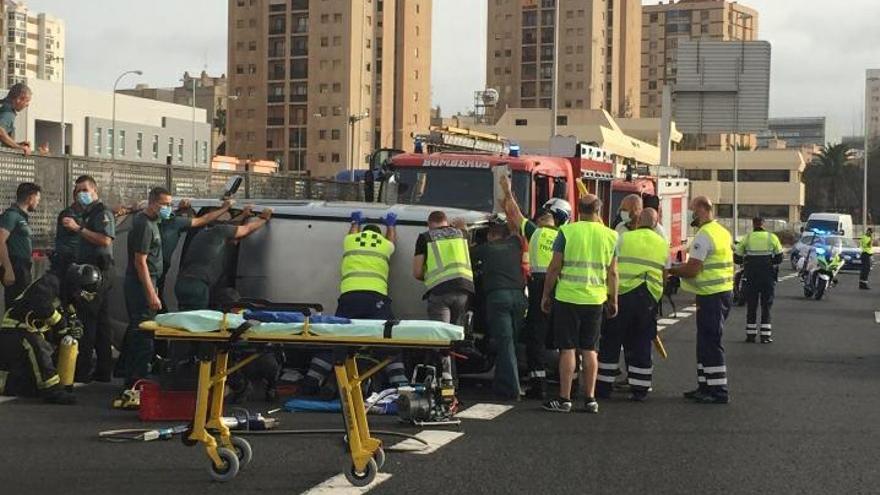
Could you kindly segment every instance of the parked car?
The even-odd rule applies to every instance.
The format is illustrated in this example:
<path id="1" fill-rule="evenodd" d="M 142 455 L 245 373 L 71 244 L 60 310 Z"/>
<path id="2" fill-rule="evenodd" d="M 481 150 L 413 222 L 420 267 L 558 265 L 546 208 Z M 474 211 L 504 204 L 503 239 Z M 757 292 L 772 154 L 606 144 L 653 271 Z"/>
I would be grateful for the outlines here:
<path id="1" fill-rule="evenodd" d="M 839 235 L 824 235 L 805 232 L 801 239 L 795 247 L 800 249 L 798 257 L 808 257 L 810 250 L 814 247 L 822 247 L 828 250 L 837 250 L 839 253 L 844 263 L 842 270 L 858 270 L 861 266 L 861 250 L 857 242 L 851 238 Z M 797 262 L 793 260 L 792 266 L 795 270 Z M 809 233 L 813 235 L 805 240 Z M 791 256 L 794 257 L 794 248 Z M 801 247 L 802 241 L 806 243 Z"/>

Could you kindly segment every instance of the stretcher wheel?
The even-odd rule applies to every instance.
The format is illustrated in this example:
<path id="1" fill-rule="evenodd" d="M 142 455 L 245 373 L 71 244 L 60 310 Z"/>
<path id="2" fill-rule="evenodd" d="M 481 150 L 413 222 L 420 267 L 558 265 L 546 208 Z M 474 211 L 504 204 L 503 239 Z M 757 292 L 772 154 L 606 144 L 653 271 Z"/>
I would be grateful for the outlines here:
<path id="1" fill-rule="evenodd" d="M 378 469 L 375 459 L 369 459 L 369 460 L 363 472 L 358 472 L 354 466 L 353 462 L 350 459 L 343 470 L 343 473 L 346 479 L 355 487 L 364 487 L 373 482 L 376 476 Z"/>
<path id="2" fill-rule="evenodd" d="M 239 464 L 242 468 L 248 465 L 253 459 L 253 451 L 252 447 L 248 441 L 240 437 L 232 437 L 230 440 L 234 451 L 239 461 Z"/>
<path id="3" fill-rule="evenodd" d="M 374 453 L 373 458 L 375 461 L 378 469 L 380 470 L 384 467 L 386 460 L 386 455 L 383 449 L 380 446 Z"/>
<path id="4" fill-rule="evenodd" d="M 193 427 L 191 423 L 190 423 L 185 431 L 181 434 L 181 441 L 185 446 L 190 447 L 197 445 L 199 442 L 195 440 L 189 439 L 193 431 Z"/>
<path id="5" fill-rule="evenodd" d="M 213 480 L 219 482 L 226 482 L 236 478 L 240 468 L 239 460 L 234 451 L 226 448 L 218 448 L 217 453 L 224 464 L 218 468 L 212 461 L 209 468 L 209 472 Z"/>

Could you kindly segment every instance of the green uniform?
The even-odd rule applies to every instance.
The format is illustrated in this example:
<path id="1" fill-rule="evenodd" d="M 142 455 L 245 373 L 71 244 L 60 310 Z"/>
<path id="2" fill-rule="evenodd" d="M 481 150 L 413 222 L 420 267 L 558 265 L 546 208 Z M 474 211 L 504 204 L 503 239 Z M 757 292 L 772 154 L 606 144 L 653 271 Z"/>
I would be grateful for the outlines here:
<path id="1" fill-rule="evenodd" d="M 220 224 L 207 227 L 196 234 L 190 242 L 188 248 L 181 261 L 175 288 L 175 294 L 178 300 L 178 309 L 183 310 L 208 309 L 210 295 L 210 289 L 215 285 L 222 275 L 225 268 L 225 254 L 229 245 L 229 241 L 234 239 L 237 231 L 238 226 L 227 224 Z"/>
<path id="2" fill-rule="evenodd" d="M 32 252 L 32 233 L 29 223 L 29 215 L 16 204 L 13 204 L 0 215 L 0 228 L 10 232 L 6 244 L 13 271 L 15 275 L 15 282 L 4 290 L 6 308 L 10 307 L 13 300 L 20 295 L 31 282 Z"/>
<path id="3" fill-rule="evenodd" d="M 158 279 L 157 288 L 160 298 L 163 302 L 163 307 L 167 310 L 165 302 L 165 283 L 167 275 L 172 265 L 172 259 L 182 234 L 192 227 L 192 217 L 173 215 L 172 217 L 159 223 L 159 229 L 162 242 L 162 247 L 163 269 Z"/>
<path id="4" fill-rule="evenodd" d="M 54 250 L 51 258 L 52 268 L 57 274 L 63 275 L 69 265 L 75 261 L 79 251 L 79 246 L 81 239 L 80 234 L 72 231 L 64 227 L 62 222 L 64 218 L 71 218 L 79 224 L 81 221 L 81 213 L 75 206 L 69 206 L 60 212 L 57 218 L 54 246 Z"/>
<path id="5" fill-rule="evenodd" d="M 105 206 L 102 202 L 98 201 L 89 205 L 83 212 L 81 216 L 81 226 L 90 231 L 115 239 L 116 235 L 116 224 L 113 212 Z M 113 264 L 113 246 L 99 246 L 82 239 L 79 244 L 77 259 L 78 263 L 94 265 L 103 271 L 108 271 Z"/>
<path id="6" fill-rule="evenodd" d="M 18 113 L 9 103 L 3 103 L 0 107 L 0 129 L 3 129 L 9 137 L 14 138 L 15 132 L 15 121 Z"/>
<path id="7" fill-rule="evenodd" d="M 153 341 L 152 336 L 137 329 L 141 323 L 151 319 L 156 315 L 150 308 L 146 293 L 135 268 L 135 254 L 147 254 L 146 262 L 149 274 L 155 287 L 162 268 L 162 246 L 157 219 L 150 218 L 142 211 L 134 216 L 128 238 L 128 263 L 125 276 L 124 293 L 129 320 L 124 347 L 125 351 L 124 363 L 126 372 L 126 384 L 130 386 L 137 380 L 143 378 L 147 375 L 153 354 Z"/>

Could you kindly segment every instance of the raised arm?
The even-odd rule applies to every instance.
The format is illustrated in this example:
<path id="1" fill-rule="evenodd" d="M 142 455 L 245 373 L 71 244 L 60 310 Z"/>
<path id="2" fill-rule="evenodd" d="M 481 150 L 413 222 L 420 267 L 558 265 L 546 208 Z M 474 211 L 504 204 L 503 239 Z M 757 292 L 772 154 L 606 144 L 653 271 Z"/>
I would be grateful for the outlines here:
<path id="1" fill-rule="evenodd" d="M 500 179 L 500 183 L 504 196 L 502 205 L 506 215 L 509 228 L 514 232 L 520 231 L 523 222 L 525 218 L 512 193 L 511 184 L 509 178 L 503 175 Z"/>
<path id="2" fill-rule="evenodd" d="M 247 237 L 265 226 L 271 218 L 273 211 L 271 208 L 267 208 L 262 211 L 257 219 L 253 221 L 238 227 L 234 236 L 235 240 L 240 240 Z"/>
<path id="3" fill-rule="evenodd" d="M 193 228 L 199 228 L 209 224 L 219 219 L 223 214 L 227 213 L 234 204 L 234 200 L 228 199 L 223 201 L 221 207 L 203 215 L 193 218 L 191 226 Z M 180 203 L 184 205 L 184 202 Z"/>

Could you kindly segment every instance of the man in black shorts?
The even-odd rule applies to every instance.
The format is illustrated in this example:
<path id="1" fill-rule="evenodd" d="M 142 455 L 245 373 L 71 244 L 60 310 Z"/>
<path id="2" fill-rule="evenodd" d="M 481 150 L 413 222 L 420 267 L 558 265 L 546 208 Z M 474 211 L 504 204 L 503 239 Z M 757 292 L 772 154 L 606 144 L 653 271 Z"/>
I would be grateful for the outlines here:
<path id="1" fill-rule="evenodd" d="M 589 413 L 598 414 L 598 404 L 594 398 L 595 386 L 598 365 L 596 352 L 604 307 L 610 317 L 616 316 L 618 291 L 616 246 L 618 234 L 601 223 L 602 202 L 598 197 L 589 194 L 579 199 L 578 205 L 579 221 L 561 227 L 553 248 L 553 257 L 547 272 L 542 300 L 542 310 L 547 313 L 553 312 L 553 329 L 556 346 L 560 349 L 559 371 L 560 377 L 560 398 L 548 401 L 543 406 L 545 410 L 556 412 L 570 412 L 572 408 L 571 391 L 576 363 L 576 349 L 580 351 L 583 362 L 582 382 L 585 393 L 584 410 Z"/>

